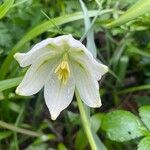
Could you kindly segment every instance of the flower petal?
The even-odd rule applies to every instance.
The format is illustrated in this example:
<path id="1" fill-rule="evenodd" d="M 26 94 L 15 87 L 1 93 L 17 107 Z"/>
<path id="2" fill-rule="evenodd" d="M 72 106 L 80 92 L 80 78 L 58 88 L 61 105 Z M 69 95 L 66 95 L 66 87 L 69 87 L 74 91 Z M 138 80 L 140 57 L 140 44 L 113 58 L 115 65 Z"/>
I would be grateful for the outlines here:
<path id="1" fill-rule="evenodd" d="M 40 42 L 33 47 L 29 52 L 25 53 L 16 53 L 14 56 L 14 57 L 19 63 L 21 67 L 25 67 L 30 65 L 33 64 L 36 59 L 38 59 L 39 56 L 47 52 L 51 51 L 53 53 L 57 53 L 69 50 L 75 48 L 73 49 L 77 49 L 79 46 L 81 49 L 82 43 L 74 39 L 71 34 L 68 35 L 64 35 L 54 38 L 49 38 Z"/>
<path id="2" fill-rule="evenodd" d="M 49 38 L 45 40 L 42 41 L 34 46 L 29 52 L 25 53 L 16 53 L 14 56 L 14 57 L 19 63 L 21 67 L 25 67 L 30 65 L 34 63 L 36 59 L 37 60 L 42 54 L 49 52 L 51 52 L 50 56 L 51 55 L 53 55 L 58 54 L 63 52 L 63 51 L 62 47 L 64 43 L 59 41 L 58 39 L 57 41 L 58 37 L 56 38 Z"/>
<path id="3" fill-rule="evenodd" d="M 87 70 L 88 68 L 90 72 L 94 75 L 97 80 L 99 80 L 103 74 L 104 75 L 107 71 L 108 73 L 108 67 L 97 61 L 96 60 L 84 45 L 79 41 L 75 39 L 71 36 L 70 37 L 68 41 L 67 40 L 69 47 L 70 45 L 70 54 L 73 58 L 74 59 L 84 66 Z"/>
<path id="4" fill-rule="evenodd" d="M 49 79 L 45 85 L 44 90 L 44 95 L 46 103 L 47 106 L 50 112 L 51 116 L 51 117 L 54 121 L 58 116 L 62 110 L 64 110 L 71 102 L 73 97 L 75 86 L 75 84 L 72 73 L 69 79 L 66 84 L 67 85 L 62 84 L 62 82 L 57 78 L 56 74 L 52 74 Z"/>
<path id="5" fill-rule="evenodd" d="M 92 107 L 100 107 L 101 105 L 101 103 L 99 91 L 99 87 L 98 83 L 94 77 L 87 71 L 89 70 L 85 70 L 81 65 L 74 62 L 72 65 L 73 65 L 73 69 L 75 76 L 76 87 L 79 93 L 81 98 L 84 102 L 85 103 L 89 106 Z"/>
<path id="6" fill-rule="evenodd" d="M 52 57 L 51 59 L 47 56 L 49 55 L 44 55 L 39 58 L 39 60 L 35 61 L 35 63 L 30 66 L 32 67 L 30 67 L 25 75 L 24 79 L 22 81 L 18 87 L 17 86 L 16 92 L 17 94 L 27 96 L 35 94 L 44 86 L 46 80 L 47 80 L 49 73 L 50 75 L 51 70 L 54 70 L 51 68 L 54 68 L 57 63 L 55 63 L 59 60 Z M 47 62 L 48 57 L 49 59 Z"/>
<path id="7" fill-rule="evenodd" d="M 94 58 L 91 54 L 90 52 L 86 52 L 86 54 L 84 53 L 76 54 L 78 53 L 74 54 L 73 58 L 74 57 L 73 59 L 83 65 L 86 69 L 90 71 L 90 73 L 94 76 L 96 80 L 100 80 L 102 75 L 104 75 L 107 71 L 108 73 L 108 68 L 107 66 L 102 64 L 103 63 L 100 63 L 95 59 Z"/>

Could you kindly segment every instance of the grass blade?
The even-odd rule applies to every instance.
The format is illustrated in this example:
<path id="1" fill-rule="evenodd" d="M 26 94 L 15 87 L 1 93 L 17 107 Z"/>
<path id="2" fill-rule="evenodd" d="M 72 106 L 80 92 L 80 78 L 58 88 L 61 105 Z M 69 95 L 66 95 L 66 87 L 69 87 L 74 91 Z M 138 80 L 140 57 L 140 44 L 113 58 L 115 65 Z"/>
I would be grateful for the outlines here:
<path id="1" fill-rule="evenodd" d="M 14 1 L 15 0 L 5 0 L 5 1 L 0 7 L 0 19 L 2 19 L 13 5 Z"/>
<path id="2" fill-rule="evenodd" d="M 114 21 L 108 24 L 107 27 L 112 27 L 119 26 L 132 20 L 140 16 L 145 14 L 146 13 L 150 13 L 150 0 L 139 0 L 139 1 L 135 3 L 132 7 L 127 10 L 124 14 Z"/>
<path id="3" fill-rule="evenodd" d="M 85 28 L 85 32 L 89 32 L 87 34 L 87 47 L 90 52 L 91 50 L 91 52 L 96 59 L 96 55 L 98 55 L 96 53 L 97 49 L 96 51 L 96 46 L 94 40 L 94 32 L 92 28 L 91 29 L 91 24 L 90 19 L 88 13 L 88 11 L 85 5 L 82 0 L 80 0 L 80 3 L 83 11 L 84 19 Z"/>
<path id="4" fill-rule="evenodd" d="M 0 92 L 2 92 L 2 91 L 16 86 L 21 82 L 22 78 L 23 77 L 16 77 L 18 78 L 9 79 L 1 81 L 0 82 Z"/>

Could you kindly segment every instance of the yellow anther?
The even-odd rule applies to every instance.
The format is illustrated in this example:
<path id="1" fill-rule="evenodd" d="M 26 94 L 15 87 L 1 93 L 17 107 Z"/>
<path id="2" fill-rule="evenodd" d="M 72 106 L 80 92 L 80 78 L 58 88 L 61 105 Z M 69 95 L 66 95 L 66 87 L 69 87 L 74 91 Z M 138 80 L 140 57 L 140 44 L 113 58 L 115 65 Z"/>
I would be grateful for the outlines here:
<path id="1" fill-rule="evenodd" d="M 66 84 L 70 76 L 70 71 L 68 61 L 64 60 L 57 66 L 56 70 L 55 68 L 55 72 L 57 75 L 58 79 L 62 81 L 63 84 Z"/>

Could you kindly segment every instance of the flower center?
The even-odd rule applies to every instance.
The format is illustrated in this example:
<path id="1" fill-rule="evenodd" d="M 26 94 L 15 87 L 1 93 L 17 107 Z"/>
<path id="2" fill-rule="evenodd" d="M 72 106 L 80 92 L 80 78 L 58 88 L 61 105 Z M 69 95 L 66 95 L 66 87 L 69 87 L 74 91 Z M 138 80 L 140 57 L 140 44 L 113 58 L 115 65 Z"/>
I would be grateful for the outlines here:
<path id="1" fill-rule="evenodd" d="M 70 76 L 70 71 L 68 62 L 66 58 L 67 57 L 63 57 L 66 59 L 62 59 L 64 60 L 56 67 L 55 72 L 57 75 L 58 79 L 62 81 L 63 84 L 66 84 Z"/>

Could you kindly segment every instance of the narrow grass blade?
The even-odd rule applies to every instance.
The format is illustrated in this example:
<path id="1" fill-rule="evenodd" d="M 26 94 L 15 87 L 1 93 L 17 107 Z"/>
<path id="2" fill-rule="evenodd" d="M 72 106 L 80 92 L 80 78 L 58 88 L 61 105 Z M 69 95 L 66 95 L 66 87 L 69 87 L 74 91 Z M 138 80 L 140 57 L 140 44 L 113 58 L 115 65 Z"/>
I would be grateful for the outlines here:
<path id="1" fill-rule="evenodd" d="M 12 131 L 17 132 L 31 136 L 35 137 L 39 137 L 43 135 L 42 133 L 37 132 L 25 129 L 17 127 L 11 124 L 5 122 L 1 120 L 0 121 L 0 127 L 2 127 L 8 129 Z"/>
<path id="2" fill-rule="evenodd" d="M 145 90 L 149 90 L 150 88 L 150 84 L 146 84 L 148 85 L 134 86 L 136 87 L 127 88 L 123 90 L 116 92 L 119 94 L 124 94 L 138 91 Z"/>
<path id="3" fill-rule="evenodd" d="M 0 7 L 0 19 L 2 19 L 6 14 L 12 6 L 14 2 L 14 0 L 5 0 L 5 1 Z"/>
<path id="4" fill-rule="evenodd" d="M 2 92 L 2 91 L 16 86 L 21 82 L 22 78 L 23 77 L 16 77 L 18 78 L 9 79 L 0 81 L 0 92 Z"/>
<path id="5" fill-rule="evenodd" d="M 114 21 L 108 24 L 107 27 L 110 27 L 108 28 L 112 27 L 119 26 L 132 20 L 140 16 L 145 14 L 146 13 L 150 13 L 150 0 L 139 0 L 139 1 L 135 3 L 132 7 L 127 10 L 124 14 Z"/>
<path id="6" fill-rule="evenodd" d="M 89 32 L 87 34 L 87 46 L 88 50 L 92 53 L 95 58 L 96 58 L 97 53 L 96 50 L 96 46 L 94 40 L 94 32 L 92 28 L 91 27 L 90 17 L 89 17 L 87 8 L 86 7 L 82 0 L 80 0 L 80 3 L 83 11 L 84 17 L 85 31 L 85 32 Z M 90 31 L 89 29 L 90 27 Z"/>

